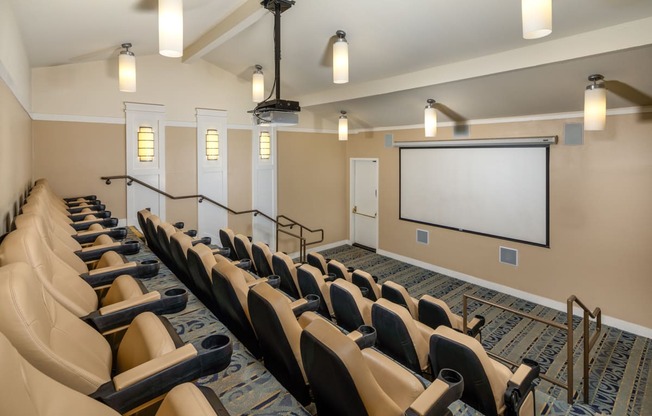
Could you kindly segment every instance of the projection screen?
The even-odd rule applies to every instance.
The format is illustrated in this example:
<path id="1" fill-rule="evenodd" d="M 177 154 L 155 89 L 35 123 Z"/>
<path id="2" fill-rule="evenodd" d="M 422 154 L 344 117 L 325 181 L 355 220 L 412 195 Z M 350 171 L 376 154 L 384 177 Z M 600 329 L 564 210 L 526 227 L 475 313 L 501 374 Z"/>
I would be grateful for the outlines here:
<path id="1" fill-rule="evenodd" d="M 548 170 L 549 146 L 544 146 L 509 147 L 400 148 L 400 219 L 425 224 L 547 247 L 549 246 L 548 207 Z"/>

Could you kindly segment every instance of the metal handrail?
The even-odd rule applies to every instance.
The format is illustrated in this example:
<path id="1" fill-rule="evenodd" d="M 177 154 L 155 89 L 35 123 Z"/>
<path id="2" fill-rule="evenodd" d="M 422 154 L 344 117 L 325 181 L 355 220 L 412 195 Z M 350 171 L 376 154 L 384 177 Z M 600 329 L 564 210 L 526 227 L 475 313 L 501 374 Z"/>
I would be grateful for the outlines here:
<path id="1" fill-rule="evenodd" d="M 505 306 L 471 295 L 463 294 L 463 330 L 465 334 L 467 330 L 468 302 L 469 298 L 474 301 L 498 308 L 522 317 L 526 318 L 563 330 L 567 331 L 567 382 L 565 383 L 541 373 L 540 378 L 567 390 L 567 403 L 573 404 L 574 387 L 573 374 L 573 358 L 574 354 L 573 343 L 573 303 L 577 303 L 583 310 L 583 335 L 584 339 L 583 346 L 583 359 L 584 363 L 583 370 L 583 392 L 584 402 L 588 404 L 589 386 L 589 354 L 601 332 L 601 309 L 596 307 L 592 313 L 575 295 L 570 296 L 567 301 L 567 321 L 565 325 L 560 323 L 529 314 L 516 309 Z M 496 354 L 491 352 L 486 352 L 492 357 L 513 366 L 518 366 L 518 364 Z M 589 318 L 596 319 L 596 330 L 593 336 L 589 337 Z"/>
<path id="2" fill-rule="evenodd" d="M 100 178 L 109 186 L 113 179 L 123 179 L 127 180 L 126 185 L 131 186 L 134 182 L 166 197 L 173 200 L 192 199 L 197 199 L 199 203 L 207 201 L 221 208 L 234 215 L 251 214 L 255 216 L 259 215 L 267 219 L 276 225 L 276 242 L 278 245 L 278 234 L 282 233 L 298 239 L 300 243 L 300 257 L 302 262 L 305 261 L 306 251 L 306 247 L 310 245 L 319 243 L 324 240 L 324 230 L 320 228 L 315 230 L 309 228 L 283 215 L 279 215 L 276 219 L 256 209 L 237 211 L 230 208 L 202 194 L 198 194 L 178 196 L 174 196 L 129 175 L 119 175 L 115 176 L 104 176 Z M 320 232 L 321 236 L 320 240 L 308 243 L 303 235 L 304 230 L 311 233 Z M 296 235 L 280 228 L 285 227 L 293 228 L 295 226 L 300 227 L 300 234 Z M 290 222 L 289 224 L 282 224 L 279 219 L 284 219 Z"/>

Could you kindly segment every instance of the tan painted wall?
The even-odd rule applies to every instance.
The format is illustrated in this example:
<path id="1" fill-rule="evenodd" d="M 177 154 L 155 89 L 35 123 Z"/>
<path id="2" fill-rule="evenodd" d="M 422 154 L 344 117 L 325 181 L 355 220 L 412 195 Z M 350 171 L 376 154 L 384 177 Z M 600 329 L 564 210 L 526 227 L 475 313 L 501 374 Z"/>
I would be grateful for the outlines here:
<path id="1" fill-rule="evenodd" d="M 278 163 L 277 181 L 278 185 L 277 212 L 286 216 L 312 229 L 324 228 L 324 244 L 348 239 L 347 208 L 346 198 L 347 194 L 346 157 L 346 143 L 340 142 L 335 134 L 326 134 L 279 132 L 277 141 Z M 278 250 L 289 252 L 299 251 L 298 240 L 289 237 L 280 238 Z M 308 242 L 318 240 L 319 234 L 307 235 Z M 295 229 L 289 232 L 299 232 Z"/>
<path id="2" fill-rule="evenodd" d="M 574 293 L 590 307 L 600 306 L 604 314 L 647 327 L 652 329 L 652 304 L 649 300 L 652 285 L 652 125 L 637 115 L 608 117 L 606 130 L 602 132 L 586 132 L 584 146 L 567 146 L 560 144 L 552 147 L 550 161 L 550 225 L 551 247 L 547 249 L 407 222 L 398 220 L 398 149 L 383 148 L 384 132 L 377 132 L 367 137 L 353 136 L 349 143 L 347 157 L 380 157 L 379 196 L 380 248 L 388 251 L 561 302 Z M 556 120 L 509 124 L 471 125 L 471 138 L 558 135 L 563 143 L 564 122 L 581 120 Z M 519 249 L 519 267 L 499 264 L 498 259 L 498 245 Z M 395 140 L 418 140 L 424 138 L 421 130 L 393 131 Z M 430 246 L 415 244 L 415 232 L 417 228 L 430 230 Z M 439 129 L 438 138 L 452 138 L 451 129 Z"/>
<path id="3" fill-rule="evenodd" d="M 232 209 L 238 211 L 248 210 L 252 208 L 252 134 L 250 130 L 228 130 L 228 162 L 227 166 L 228 174 L 228 206 Z M 250 214 L 236 215 L 229 214 L 228 223 L 230 228 L 236 233 L 240 233 L 248 236 L 252 235 L 252 217 Z"/>
<path id="4" fill-rule="evenodd" d="M 33 171 L 34 178 L 44 177 L 48 179 L 54 191 L 61 196 L 71 196 L 83 194 L 96 194 L 116 218 L 126 218 L 126 198 L 125 181 L 116 179 L 110 187 L 100 180 L 100 176 L 124 175 L 126 171 L 125 164 L 125 125 L 114 124 L 33 121 L 34 150 L 33 155 L 34 166 Z"/>
<path id="5" fill-rule="evenodd" d="M 31 119 L 13 94 L 4 82 L 0 80 L 0 234 L 8 232 L 12 221 L 17 213 L 24 196 L 32 181 L 32 160 Z"/>
<path id="6" fill-rule="evenodd" d="M 196 128 L 178 127 L 168 127 L 166 129 L 166 191 L 174 196 L 197 194 L 197 165 Z M 166 218 L 168 222 L 184 221 L 186 229 L 197 229 L 197 199 L 177 200 L 166 199 Z"/>

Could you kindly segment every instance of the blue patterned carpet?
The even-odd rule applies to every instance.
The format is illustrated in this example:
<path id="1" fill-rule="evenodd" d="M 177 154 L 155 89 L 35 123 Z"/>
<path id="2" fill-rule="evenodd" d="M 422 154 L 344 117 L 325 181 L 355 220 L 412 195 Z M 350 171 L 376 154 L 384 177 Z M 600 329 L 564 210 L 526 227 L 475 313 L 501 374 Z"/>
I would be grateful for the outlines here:
<path id="1" fill-rule="evenodd" d="M 574 317 L 574 342 L 576 346 L 574 358 L 575 404 L 571 406 L 566 403 L 566 391 L 542 380 L 537 389 L 537 410 L 543 415 L 598 415 L 602 414 L 647 416 L 652 415 L 652 340 L 603 325 L 602 333 L 590 354 L 591 366 L 588 405 L 582 404 L 582 330 L 579 318 Z M 566 322 L 566 314 L 537 304 L 414 266 L 355 247 L 346 245 L 320 252 L 326 257 L 334 258 L 348 266 L 362 269 L 378 277 L 380 282 L 390 279 L 407 287 L 412 296 L 417 297 L 428 294 L 443 299 L 455 313 L 462 314 L 462 294 L 467 293 L 506 306 L 521 310 L 562 324 Z M 519 363 L 525 357 L 538 361 L 546 374 L 561 381 L 566 381 L 566 332 L 475 302 L 469 302 L 470 315 L 477 314 L 485 316 L 487 323 L 482 332 L 482 343 L 486 350 Z M 471 415 L 476 413 L 462 404 L 455 407 L 455 414 Z"/>

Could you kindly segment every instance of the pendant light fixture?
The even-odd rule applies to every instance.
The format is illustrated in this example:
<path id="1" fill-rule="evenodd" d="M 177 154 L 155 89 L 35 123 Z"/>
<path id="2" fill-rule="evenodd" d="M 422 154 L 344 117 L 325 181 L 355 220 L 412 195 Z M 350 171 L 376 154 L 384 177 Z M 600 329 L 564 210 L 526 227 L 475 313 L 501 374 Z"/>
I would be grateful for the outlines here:
<path id="1" fill-rule="evenodd" d="M 548 35 L 552 32 L 552 0 L 521 0 L 522 6 L 522 23 L 523 39 L 536 39 L 544 37 Z"/>
<path id="2" fill-rule="evenodd" d="M 586 87 L 584 105 L 584 130 L 591 131 L 598 131 L 604 129 L 606 122 L 606 89 L 603 76 L 599 74 L 592 74 L 587 79 L 593 83 Z"/>
<path id="3" fill-rule="evenodd" d="M 340 115 L 338 123 L 338 138 L 340 141 L 344 141 L 348 140 L 348 119 L 346 115 L 346 111 L 340 111 Z"/>
<path id="4" fill-rule="evenodd" d="M 337 84 L 349 83 L 349 68 L 348 45 L 346 38 L 346 33 L 339 29 L 336 33 L 337 38 L 333 45 L 333 82 Z"/>
<path id="5" fill-rule="evenodd" d="M 435 137 L 437 132 L 437 117 L 436 110 L 433 105 L 435 104 L 435 99 L 427 99 L 427 105 L 424 111 L 424 123 L 425 137 Z"/>
<path id="6" fill-rule="evenodd" d="M 132 43 L 124 43 L 121 45 L 124 50 L 120 51 L 118 65 L 119 63 L 119 90 L 123 92 L 136 92 L 136 62 L 134 53 L 128 49 L 132 47 Z"/>
<path id="7" fill-rule="evenodd" d="M 183 5 L 182 0 L 158 0 L 159 34 L 159 52 L 162 56 L 177 58 L 183 56 Z"/>
<path id="8" fill-rule="evenodd" d="M 252 98 L 253 102 L 258 103 L 262 102 L 264 99 L 264 75 L 262 71 L 262 66 L 258 64 L 255 65 L 255 70 L 252 77 Z"/>

